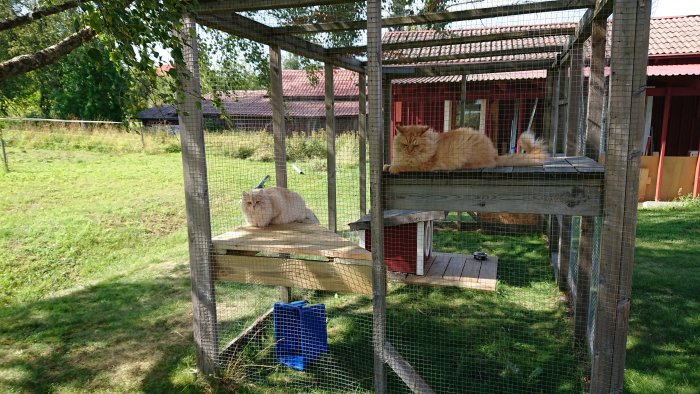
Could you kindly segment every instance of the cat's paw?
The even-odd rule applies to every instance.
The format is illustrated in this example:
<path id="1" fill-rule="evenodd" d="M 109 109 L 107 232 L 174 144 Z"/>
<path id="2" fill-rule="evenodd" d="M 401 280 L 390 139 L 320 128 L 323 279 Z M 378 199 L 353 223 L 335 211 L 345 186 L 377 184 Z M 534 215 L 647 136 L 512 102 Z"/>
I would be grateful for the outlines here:
<path id="1" fill-rule="evenodd" d="M 390 171 L 391 167 L 391 165 L 389 164 L 384 164 L 383 167 L 383 171 Z"/>

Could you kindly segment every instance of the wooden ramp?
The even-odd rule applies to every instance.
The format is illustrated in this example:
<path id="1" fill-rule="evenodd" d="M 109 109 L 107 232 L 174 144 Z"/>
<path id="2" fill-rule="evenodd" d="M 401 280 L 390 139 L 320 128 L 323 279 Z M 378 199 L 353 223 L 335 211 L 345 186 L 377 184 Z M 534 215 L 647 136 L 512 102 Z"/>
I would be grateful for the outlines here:
<path id="1" fill-rule="evenodd" d="M 453 254 L 433 252 L 425 268 L 426 274 L 422 276 L 396 272 L 388 272 L 388 279 L 409 284 L 437 286 L 452 286 L 489 291 L 495 291 L 498 262 L 498 258 L 490 255 L 487 260 L 483 261 L 476 260 L 470 255 Z"/>

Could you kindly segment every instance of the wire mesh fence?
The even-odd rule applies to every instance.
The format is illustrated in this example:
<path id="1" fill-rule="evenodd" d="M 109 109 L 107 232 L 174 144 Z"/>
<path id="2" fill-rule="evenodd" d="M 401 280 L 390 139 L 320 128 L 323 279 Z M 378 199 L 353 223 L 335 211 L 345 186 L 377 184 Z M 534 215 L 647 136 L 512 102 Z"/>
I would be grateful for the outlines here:
<path id="1" fill-rule="evenodd" d="M 294 8 L 282 1 L 271 9 L 234 2 L 203 2 L 197 23 L 270 46 L 269 86 L 262 90 L 231 91 L 227 78 L 208 78 L 204 94 L 198 88 L 196 44 L 184 54 L 190 76 L 181 78 L 186 93 L 180 112 L 188 208 L 194 311 L 199 358 L 233 387 L 268 392 L 603 392 L 621 387 L 633 244 L 638 160 L 632 159 L 641 139 L 644 99 L 637 89 L 644 85 L 649 25 L 649 3 L 631 1 L 541 1 L 537 2 L 487 1 L 415 5 L 407 3 L 316 2 L 321 5 Z M 307 71 L 284 69 L 282 49 L 306 58 Z M 208 71 L 222 66 L 209 58 Z"/>

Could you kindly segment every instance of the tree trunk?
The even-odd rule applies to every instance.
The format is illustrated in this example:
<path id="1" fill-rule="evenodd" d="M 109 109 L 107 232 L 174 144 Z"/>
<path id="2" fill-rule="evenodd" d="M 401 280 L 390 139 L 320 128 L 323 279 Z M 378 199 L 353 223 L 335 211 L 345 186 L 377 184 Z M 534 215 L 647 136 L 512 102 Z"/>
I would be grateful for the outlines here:
<path id="1" fill-rule="evenodd" d="M 79 3 L 76 1 L 68 1 L 62 4 L 37 10 L 24 15 L 13 18 L 2 20 L 0 22 L 0 32 L 18 27 L 32 22 L 48 16 L 52 15 L 77 7 Z"/>
<path id="2" fill-rule="evenodd" d="M 62 57 L 68 54 L 94 37 L 98 33 L 90 27 L 86 27 L 57 43 L 33 54 L 21 55 L 0 63 L 0 82 L 15 76 L 21 74 L 46 66 L 53 63 Z"/>

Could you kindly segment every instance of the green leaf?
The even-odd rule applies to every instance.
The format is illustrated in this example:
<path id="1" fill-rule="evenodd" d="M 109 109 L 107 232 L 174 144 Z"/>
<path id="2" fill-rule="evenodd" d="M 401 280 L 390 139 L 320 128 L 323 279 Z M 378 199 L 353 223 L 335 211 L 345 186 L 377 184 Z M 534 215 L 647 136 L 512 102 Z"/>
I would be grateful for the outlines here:
<path id="1" fill-rule="evenodd" d="M 99 49 L 95 48 L 96 47 L 92 47 L 88 49 L 87 53 L 90 58 L 97 63 L 102 63 L 103 59 L 103 56 Z"/>

